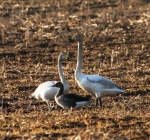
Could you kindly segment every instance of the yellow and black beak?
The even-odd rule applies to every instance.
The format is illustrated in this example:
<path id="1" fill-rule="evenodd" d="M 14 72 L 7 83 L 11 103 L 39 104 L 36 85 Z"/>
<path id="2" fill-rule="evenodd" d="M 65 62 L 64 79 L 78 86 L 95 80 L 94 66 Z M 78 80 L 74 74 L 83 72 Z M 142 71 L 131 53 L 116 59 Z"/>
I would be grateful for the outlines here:
<path id="1" fill-rule="evenodd" d="M 67 52 L 65 55 L 65 60 L 69 60 L 69 56 Z"/>
<path id="2" fill-rule="evenodd" d="M 75 36 L 71 36 L 73 37 L 69 37 L 68 39 L 70 42 L 74 42 L 75 40 L 74 41 Z"/>

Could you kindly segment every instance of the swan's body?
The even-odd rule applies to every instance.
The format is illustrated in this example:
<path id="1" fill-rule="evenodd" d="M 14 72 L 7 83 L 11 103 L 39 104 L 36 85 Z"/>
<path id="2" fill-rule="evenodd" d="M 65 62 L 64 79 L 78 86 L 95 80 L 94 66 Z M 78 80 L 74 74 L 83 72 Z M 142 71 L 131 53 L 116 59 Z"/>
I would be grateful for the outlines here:
<path id="1" fill-rule="evenodd" d="M 70 39 L 78 42 L 78 51 L 77 62 L 77 66 L 75 72 L 75 78 L 79 86 L 84 90 L 90 93 L 94 93 L 96 95 L 96 99 L 95 106 L 97 106 L 99 101 L 101 107 L 102 107 L 102 103 L 101 98 L 102 95 L 113 95 L 121 93 L 124 93 L 124 91 L 116 84 L 110 80 L 102 76 L 96 75 L 86 75 L 82 73 L 82 43 L 83 39 L 82 35 L 78 35 Z"/>
<path id="2" fill-rule="evenodd" d="M 64 87 L 62 83 L 60 82 L 57 83 L 52 86 L 55 87 L 59 87 L 60 89 L 56 95 L 55 94 L 55 99 L 56 103 L 64 109 L 68 109 L 72 108 L 77 109 L 81 108 L 83 106 L 90 104 L 89 98 L 88 98 L 74 94 L 73 93 L 63 94 Z"/>
<path id="3" fill-rule="evenodd" d="M 51 86 L 57 83 L 57 81 L 48 81 L 46 82 L 45 82 L 39 85 L 33 94 L 32 93 L 30 97 L 33 97 L 37 99 L 40 99 L 46 102 L 49 108 L 49 111 L 51 106 L 49 103 L 50 103 L 50 100 L 54 100 L 54 98 L 56 94 L 59 90 L 59 88 L 55 87 L 53 87 Z M 62 62 L 60 61 L 65 60 L 67 59 L 67 55 L 64 53 L 63 53 L 59 55 L 58 62 L 58 68 L 59 74 L 61 81 L 64 85 L 64 93 L 68 93 L 68 92 L 70 88 L 70 87 L 65 78 L 63 74 L 62 67 Z"/>

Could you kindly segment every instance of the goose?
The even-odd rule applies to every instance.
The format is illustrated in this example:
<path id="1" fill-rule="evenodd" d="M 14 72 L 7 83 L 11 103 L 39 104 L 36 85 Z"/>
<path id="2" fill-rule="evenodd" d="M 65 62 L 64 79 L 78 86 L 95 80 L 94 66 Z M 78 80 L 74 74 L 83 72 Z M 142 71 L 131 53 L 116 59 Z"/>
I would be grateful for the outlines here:
<path id="1" fill-rule="evenodd" d="M 77 64 L 75 72 L 75 79 L 79 86 L 81 88 L 85 91 L 89 92 L 90 93 L 94 93 L 96 96 L 95 107 L 99 106 L 98 105 L 102 108 L 102 103 L 101 96 L 104 95 L 114 95 L 122 93 L 125 93 L 117 84 L 113 82 L 109 79 L 99 75 L 86 75 L 82 73 L 82 49 L 83 35 L 81 34 L 77 34 L 77 35 L 70 38 L 68 39 L 71 41 L 77 41 L 78 45 L 77 60 Z"/>
<path id="2" fill-rule="evenodd" d="M 91 103 L 89 100 L 91 99 L 89 98 L 87 98 L 76 94 L 70 93 L 63 94 L 64 89 L 64 85 L 60 82 L 58 82 L 55 84 L 51 86 L 54 87 L 60 88 L 56 95 L 55 94 L 55 99 L 56 103 L 64 109 L 68 109 L 72 108 L 77 109 L 81 108 L 83 106 L 87 105 Z"/>
<path id="3" fill-rule="evenodd" d="M 40 100 L 40 99 L 46 102 L 48 106 L 49 110 L 51 109 L 49 108 L 53 108 L 52 107 L 50 103 L 50 100 L 54 100 L 54 98 L 56 94 L 59 90 L 59 88 L 55 87 L 53 87 L 51 86 L 57 83 L 57 81 L 48 81 L 46 82 L 45 82 L 39 85 L 36 89 L 34 93 L 29 96 L 31 98 L 33 97 Z M 63 74 L 62 65 L 62 61 L 67 59 L 68 57 L 66 53 L 61 53 L 58 58 L 58 66 L 59 76 L 61 80 L 61 81 L 64 85 L 64 93 L 68 93 L 70 89 L 70 87 Z"/>

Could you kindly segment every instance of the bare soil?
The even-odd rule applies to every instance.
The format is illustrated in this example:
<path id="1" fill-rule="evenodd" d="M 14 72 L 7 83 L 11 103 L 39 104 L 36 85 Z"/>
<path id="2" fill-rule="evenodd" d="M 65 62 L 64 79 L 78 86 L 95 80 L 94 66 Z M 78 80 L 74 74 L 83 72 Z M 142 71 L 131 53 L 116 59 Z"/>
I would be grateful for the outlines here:
<path id="1" fill-rule="evenodd" d="M 135 139 L 146 140 L 150 139 L 150 7 L 149 0 L 133 0 L 129 1 L 113 0 L 100 0 L 86 1 L 76 0 L 65 1 L 59 0 L 54 1 L 50 0 L 40 1 L 41 0 L 25 1 L 14 0 L 4 1 L 0 1 L 0 109 L 0 139 L 73 139 L 78 140 L 82 139 L 121 140 Z M 88 106 L 82 108 L 71 112 L 67 110 L 63 110 L 56 106 L 53 110 L 49 112 L 46 103 L 35 99 L 30 99 L 29 96 L 41 82 L 57 80 L 60 81 L 57 68 L 57 61 L 58 55 L 62 52 L 69 52 L 70 60 L 63 63 L 63 68 L 65 76 L 71 87 L 70 92 L 82 95 L 90 95 L 84 91 L 75 83 L 74 76 L 74 70 L 76 66 L 77 43 L 72 43 L 68 42 L 68 37 L 79 33 L 84 34 L 83 59 L 83 72 L 87 74 L 98 74 L 109 78 L 115 82 L 125 90 L 127 94 L 119 96 L 107 97 L 102 97 L 104 107 L 102 109 L 98 107 Z M 92 95 L 92 100 L 95 101 L 95 95 Z"/>

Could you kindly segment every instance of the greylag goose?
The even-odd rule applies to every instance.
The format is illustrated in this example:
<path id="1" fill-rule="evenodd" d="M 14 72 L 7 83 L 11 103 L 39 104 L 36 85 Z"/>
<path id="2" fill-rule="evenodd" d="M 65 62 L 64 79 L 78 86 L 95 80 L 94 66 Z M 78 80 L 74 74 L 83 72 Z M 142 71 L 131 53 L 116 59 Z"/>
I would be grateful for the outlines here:
<path id="1" fill-rule="evenodd" d="M 56 87 L 52 87 L 52 84 L 53 86 L 56 82 L 57 84 L 57 81 L 49 81 L 45 82 L 39 85 L 36 89 L 34 93 L 30 95 L 30 98 L 33 97 L 37 99 L 41 99 L 46 102 L 49 108 L 49 111 L 51 107 L 52 107 L 50 103 L 50 100 L 54 100 L 54 98 L 56 94 L 59 90 L 60 89 Z M 62 92 L 67 93 L 68 93 L 68 92 L 70 88 L 70 87 L 63 74 L 62 65 L 62 61 L 67 59 L 68 57 L 69 56 L 65 53 L 63 53 L 59 55 L 58 60 L 58 68 L 59 74 L 61 81 L 64 85 L 64 91 Z"/>
<path id="2" fill-rule="evenodd" d="M 68 109 L 72 108 L 77 109 L 81 108 L 81 107 L 89 104 L 92 102 L 88 101 L 91 99 L 82 96 L 71 93 L 65 94 L 63 94 L 64 88 L 63 84 L 61 82 L 57 82 L 57 83 L 52 86 L 52 87 L 56 87 L 60 88 L 56 95 L 55 94 L 55 99 L 56 103 L 64 109 Z"/>
<path id="3" fill-rule="evenodd" d="M 94 93 L 96 96 L 95 106 L 98 106 L 99 103 L 100 107 L 102 107 L 102 103 L 101 98 L 102 95 L 114 95 L 122 93 L 125 93 L 117 84 L 113 82 L 109 79 L 99 75 L 86 75 L 82 73 L 82 49 L 83 35 L 79 34 L 71 38 L 68 39 L 72 41 L 77 41 L 78 45 L 77 62 L 77 64 L 75 72 L 75 79 L 80 87 L 85 91 L 89 92 L 90 93 Z"/>

